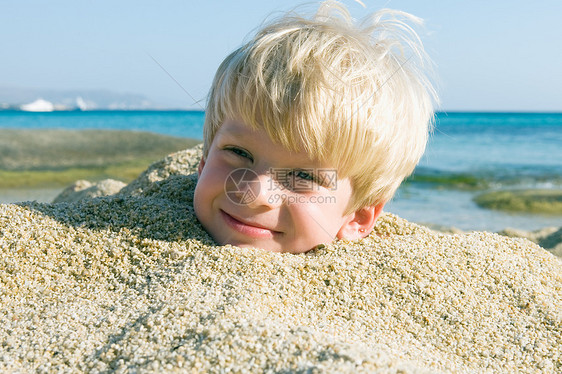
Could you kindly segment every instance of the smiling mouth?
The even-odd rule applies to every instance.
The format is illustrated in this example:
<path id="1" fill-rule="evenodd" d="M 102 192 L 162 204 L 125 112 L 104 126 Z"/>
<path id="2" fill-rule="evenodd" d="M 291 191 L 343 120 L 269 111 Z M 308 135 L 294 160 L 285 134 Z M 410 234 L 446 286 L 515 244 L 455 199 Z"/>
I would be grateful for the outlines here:
<path id="1" fill-rule="evenodd" d="M 281 232 L 277 231 L 252 223 L 245 222 L 238 218 L 236 218 L 220 209 L 221 215 L 228 226 L 244 235 L 254 238 L 270 238 L 276 235 L 281 234 Z"/>

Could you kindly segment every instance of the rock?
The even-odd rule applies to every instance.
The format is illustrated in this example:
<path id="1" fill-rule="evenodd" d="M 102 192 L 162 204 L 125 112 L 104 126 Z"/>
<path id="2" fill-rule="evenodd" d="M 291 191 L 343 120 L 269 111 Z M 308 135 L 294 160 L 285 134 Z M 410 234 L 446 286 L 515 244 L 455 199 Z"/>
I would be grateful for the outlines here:
<path id="1" fill-rule="evenodd" d="M 96 183 L 92 183 L 85 180 L 79 180 L 61 192 L 53 201 L 53 203 L 70 202 L 74 202 L 91 198 L 114 195 L 127 185 L 119 180 L 107 179 Z"/>
<path id="2" fill-rule="evenodd" d="M 189 175 L 197 172 L 202 153 L 202 143 L 192 148 L 173 153 L 161 160 L 154 163 L 134 181 L 133 181 L 119 192 L 120 195 L 139 195 L 147 188 L 156 182 L 161 181 L 171 176 L 178 175 Z"/>
<path id="3" fill-rule="evenodd" d="M 538 244 L 550 252 L 559 257 L 562 257 L 562 228 L 552 227 L 547 227 L 533 231 L 529 231 L 510 228 L 507 228 L 497 233 L 503 236 L 524 238 Z"/>

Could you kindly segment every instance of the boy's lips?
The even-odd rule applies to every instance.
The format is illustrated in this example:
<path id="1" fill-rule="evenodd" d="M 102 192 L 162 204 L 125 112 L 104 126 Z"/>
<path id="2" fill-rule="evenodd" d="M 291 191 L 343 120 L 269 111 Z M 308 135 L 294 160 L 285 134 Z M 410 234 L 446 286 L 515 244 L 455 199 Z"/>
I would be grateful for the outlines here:
<path id="1" fill-rule="evenodd" d="M 222 210 L 220 210 L 221 215 L 228 226 L 241 233 L 247 236 L 258 238 L 269 238 L 277 234 L 280 234 L 281 232 L 271 229 L 259 224 L 251 222 L 246 221 L 238 217 L 232 215 Z"/>

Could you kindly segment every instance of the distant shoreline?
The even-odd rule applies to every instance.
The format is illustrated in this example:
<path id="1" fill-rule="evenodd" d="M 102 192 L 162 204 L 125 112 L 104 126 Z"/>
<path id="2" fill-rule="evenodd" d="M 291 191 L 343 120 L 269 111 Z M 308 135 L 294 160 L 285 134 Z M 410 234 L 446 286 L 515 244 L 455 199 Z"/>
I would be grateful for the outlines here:
<path id="1" fill-rule="evenodd" d="M 0 188 L 0 204 L 9 204 L 30 201 L 36 201 L 42 203 L 51 203 L 55 197 L 59 195 L 64 189 L 64 187 L 53 188 L 24 188 L 8 189 Z"/>
<path id="2" fill-rule="evenodd" d="M 23 195 L 27 195 L 30 190 L 40 191 L 61 189 L 80 179 L 95 181 L 110 178 L 128 182 L 134 179 L 152 163 L 161 159 L 171 153 L 188 148 L 200 143 L 199 140 L 169 136 L 145 132 L 125 130 L 74 130 L 52 129 L 0 129 L 0 195 L 5 194 L 17 195 L 16 191 L 21 190 Z M 0 201 L 6 200 L 0 197 Z"/>

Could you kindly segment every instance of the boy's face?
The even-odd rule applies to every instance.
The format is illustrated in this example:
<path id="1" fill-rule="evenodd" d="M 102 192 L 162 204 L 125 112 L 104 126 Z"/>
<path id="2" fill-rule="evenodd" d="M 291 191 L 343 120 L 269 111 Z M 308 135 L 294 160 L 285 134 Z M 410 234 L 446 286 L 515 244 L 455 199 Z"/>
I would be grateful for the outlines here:
<path id="1" fill-rule="evenodd" d="M 216 134 L 206 157 L 199 166 L 199 179 L 195 190 L 194 205 L 196 215 L 204 227 L 220 245 L 231 244 L 236 246 L 261 248 L 270 251 L 299 253 L 307 251 L 319 244 L 332 242 L 336 238 L 346 238 L 345 229 L 353 219 L 354 214 L 344 214 L 352 195 L 351 183 L 347 178 L 338 179 L 335 170 L 326 165 L 313 161 L 304 152 L 292 153 L 282 146 L 274 144 L 263 129 L 254 130 L 240 121 L 227 119 Z"/>

